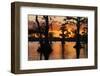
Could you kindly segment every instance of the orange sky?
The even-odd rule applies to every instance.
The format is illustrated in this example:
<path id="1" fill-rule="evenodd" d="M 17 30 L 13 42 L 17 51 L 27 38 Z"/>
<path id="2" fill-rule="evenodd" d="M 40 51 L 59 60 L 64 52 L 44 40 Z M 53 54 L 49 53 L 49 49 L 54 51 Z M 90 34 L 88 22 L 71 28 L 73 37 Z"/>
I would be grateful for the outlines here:
<path id="1" fill-rule="evenodd" d="M 60 31 L 61 25 L 65 22 L 62 20 L 66 17 L 58 16 L 51 16 L 52 20 L 52 25 L 51 23 L 52 27 L 53 28 L 49 27 L 49 32 L 53 32 L 53 36 L 56 37 L 61 37 L 59 36 L 61 33 L 61 29 Z M 66 24 L 66 29 L 69 29 L 67 31 L 70 32 L 69 37 L 72 37 L 72 39 L 75 35 L 75 33 L 71 32 L 77 30 L 76 24 L 74 23 L 69 23 L 71 24 Z M 36 22 L 35 21 L 36 16 L 32 15 L 29 15 L 28 17 L 28 21 L 30 22 L 34 22 L 32 21 Z M 40 22 L 45 22 L 45 19 L 44 21 L 43 16 L 38 16 L 39 23 Z M 80 28 L 80 35 L 82 31 L 83 32 L 84 31 L 83 28 L 87 26 L 86 25 L 82 25 Z M 32 26 L 32 24 L 29 24 L 29 26 Z M 51 22 L 50 19 L 49 22 Z M 66 32 L 66 33 L 67 33 L 68 32 Z"/>

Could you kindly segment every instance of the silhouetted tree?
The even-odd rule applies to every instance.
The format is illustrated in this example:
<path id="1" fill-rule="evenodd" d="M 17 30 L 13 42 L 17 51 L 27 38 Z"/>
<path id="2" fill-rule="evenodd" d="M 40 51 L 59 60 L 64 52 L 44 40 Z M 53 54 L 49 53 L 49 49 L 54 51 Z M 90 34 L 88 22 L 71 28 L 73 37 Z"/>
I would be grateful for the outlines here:
<path id="1" fill-rule="evenodd" d="M 79 33 L 80 29 L 80 17 L 77 17 L 77 31 L 76 35 L 77 33 L 76 45 L 74 47 L 76 50 L 76 58 L 79 58 L 80 54 L 80 50 L 82 47 L 80 41 L 80 37 L 81 37 Z"/>
<path id="2" fill-rule="evenodd" d="M 84 48 L 85 56 L 86 57 L 88 57 L 88 50 L 87 46 L 88 48 L 87 42 L 88 44 L 88 28 L 87 27 L 89 26 L 86 26 L 88 21 L 87 18 L 85 18 L 81 21 L 82 25 L 83 23 L 85 27 L 84 26 L 81 38 L 83 40 L 82 43 Z"/>
<path id="3" fill-rule="evenodd" d="M 45 58 L 43 59 L 48 60 L 50 55 L 52 51 L 51 45 L 50 45 L 48 37 L 49 24 L 48 23 L 48 16 L 43 16 L 45 20 L 46 26 L 45 24 L 45 29 L 41 31 L 40 32 L 40 46 L 37 51 L 40 53 L 40 61 L 42 58 L 43 55 L 44 57 Z M 39 27 L 39 23 L 37 19 L 37 15 L 36 17 L 36 21 L 38 24 L 39 30 L 41 30 L 40 25 Z M 45 37 L 43 39 L 41 36 L 42 32 L 43 33 Z"/>
<path id="4" fill-rule="evenodd" d="M 50 42 L 49 39 L 48 35 L 49 37 L 49 31 L 48 33 L 49 29 L 49 23 L 48 16 L 43 16 L 45 20 L 46 24 L 45 29 L 45 34 L 44 32 L 45 36 L 45 41 L 44 46 L 45 50 L 44 48 L 44 54 L 45 60 L 48 60 L 50 55 L 52 51 L 52 50 L 51 46 L 49 42 Z"/>
<path id="5" fill-rule="evenodd" d="M 60 27 L 61 32 L 60 36 L 62 37 L 61 41 L 62 47 L 62 59 L 66 58 L 64 56 L 65 47 L 64 49 L 65 44 L 65 40 L 66 34 L 65 35 L 66 28 L 65 24 L 62 24 L 61 29 Z"/>
<path id="6" fill-rule="evenodd" d="M 42 55 L 43 55 L 41 51 L 42 51 L 42 48 L 41 47 L 43 43 L 41 30 L 40 25 L 38 20 L 38 16 L 36 14 L 36 21 L 37 23 L 39 36 L 39 40 L 40 46 L 37 51 L 40 53 L 40 60 L 42 60 Z"/>

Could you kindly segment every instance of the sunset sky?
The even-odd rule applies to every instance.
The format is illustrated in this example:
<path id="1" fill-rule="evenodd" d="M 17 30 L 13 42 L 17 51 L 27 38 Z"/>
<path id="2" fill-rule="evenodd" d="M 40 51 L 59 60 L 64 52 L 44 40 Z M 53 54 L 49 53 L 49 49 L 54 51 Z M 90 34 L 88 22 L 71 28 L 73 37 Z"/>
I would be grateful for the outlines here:
<path id="1" fill-rule="evenodd" d="M 64 16 L 48 16 L 49 20 L 49 32 L 52 32 L 54 37 L 61 37 L 59 35 L 61 34 L 61 30 L 60 29 L 62 25 L 63 24 L 69 22 L 71 22 L 65 25 L 67 30 L 68 31 L 65 31 L 66 34 L 69 33 L 68 36 L 69 37 L 75 38 L 73 37 L 75 37 L 75 33 L 74 33 L 77 29 L 77 24 L 76 26 L 77 21 L 73 19 L 68 20 L 70 19 L 66 19 L 66 17 Z M 36 20 L 36 16 L 34 15 L 28 15 L 28 28 L 30 29 L 34 29 L 34 31 L 37 27 L 38 28 L 37 24 L 35 20 Z M 43 16 L 38 16 L 38 20 L 40 24 L 40 26 L 43 26 L 43 22 L 45 25 L 45 18 L 44 20 Z M 80 32 L 81 36 L 83 33 L 82 32 L 84 31 L 84 27 L 87 28 L 87 25 L 86 24 L 82 24 L 80 28 Z M 87 33 L 87 30 L 85 30 L 85 33 Z M 73 18 L 75 18 L 74 16 Z"/>

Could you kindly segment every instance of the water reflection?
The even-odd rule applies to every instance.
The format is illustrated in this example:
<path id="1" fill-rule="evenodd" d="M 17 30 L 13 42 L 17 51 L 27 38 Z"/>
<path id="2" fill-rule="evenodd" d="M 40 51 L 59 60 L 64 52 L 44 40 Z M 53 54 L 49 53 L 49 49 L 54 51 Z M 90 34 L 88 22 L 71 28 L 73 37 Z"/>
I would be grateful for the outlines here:
<path id="1" fill-rule="evenodd" d="M 39 42 L 29 42 L 29 46 L 27 47 L 29 47 L 28 52 L 28 60 L 40 60 L 40 55 L 37 51 L 37 49 L 38 49 L 40 45 Z M 76 49 L 72 47 L 74 47 L 76 43 L 77 42 L 65 42 L 64 49 L 65 49 L 64 52 L 64 58 L 67 59 L 76 59 Z M 62 55 L 61 57 L 62 53 L 62 49 L 61 42 L 60 41 L 59 41 L 52 42 L 52 43 L 51 47 L 52 45 L 52 50 L 53 50 L 51 54 L 50 55 L 49 60 L 52 59 L 52 60 L 55 59 L 62 59 Z M 83 58 L 87 58 L 87 50 L 86 46 L 87 48 L 86 44 L 82 44 L 83 49 L 82 47 L 80 50 L 80 56 L 78 57 Z M 42 58 L 43 59 L 44 59 L 43 55 Z"/>

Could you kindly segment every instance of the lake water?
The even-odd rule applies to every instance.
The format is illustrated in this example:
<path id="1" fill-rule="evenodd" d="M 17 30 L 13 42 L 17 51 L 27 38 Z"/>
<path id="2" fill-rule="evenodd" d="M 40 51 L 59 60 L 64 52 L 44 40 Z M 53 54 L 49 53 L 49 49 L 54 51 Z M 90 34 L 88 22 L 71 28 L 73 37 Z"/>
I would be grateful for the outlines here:
<path id="1" fill-rule="evenodd" d="M 39 46 L 39 42 L 29 42 L 28 51 L 28 60 L 40 60 L 40 55 L 37 51 L 37 50 L 40 45 Z M 77 42 L 66 42 L 64 46 L 64 55 L 65 59 L 76 59 L 76 49 L 72 47 L 74 47 L 76 43 Z M 49 59 L 53 59 L 51 60 L 56 59 L 62 59 L 62 46 L 61 42 L 55 41 L 57 42 L 52 42 L 52 48 L 53 50 L 49 57 Z M 81 48 L 80 51 L 80 58 L 87 58 L 87 55 L 86 44 L 84 44 L 84 48 Z M 44 58 L 43 55 L 42 58 Z"/>

